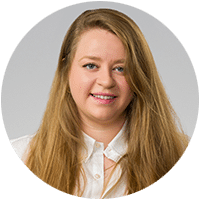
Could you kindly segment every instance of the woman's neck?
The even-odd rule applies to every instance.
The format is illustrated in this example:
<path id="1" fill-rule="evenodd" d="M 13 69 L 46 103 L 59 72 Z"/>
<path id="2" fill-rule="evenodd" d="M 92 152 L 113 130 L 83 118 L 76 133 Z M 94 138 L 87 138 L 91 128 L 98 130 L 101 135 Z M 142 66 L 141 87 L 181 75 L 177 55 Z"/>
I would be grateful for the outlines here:
<path id="1" fill-rule="evenodd" d="M 97 122 L 89 120 L 82 120 L 82 129 L 84 133 L 85 133 L 97 141 L 100 142 L 104 143 L 104 147 L 105 149 L 115 136 L 116 136 L 123 126 L 125 121 L 125 117 L 121 117 L 116 120 L 112 121 L 102 122 Z"/>

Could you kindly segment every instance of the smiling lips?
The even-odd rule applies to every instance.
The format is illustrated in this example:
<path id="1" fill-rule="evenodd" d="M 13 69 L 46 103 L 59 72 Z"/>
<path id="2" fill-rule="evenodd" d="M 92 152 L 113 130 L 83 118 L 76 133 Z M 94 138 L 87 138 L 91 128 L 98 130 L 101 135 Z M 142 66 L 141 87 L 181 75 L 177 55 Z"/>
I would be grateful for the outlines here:
<path id="1" fill-rule="evenodd" d="M 98 102 L 102 104 L 108 104 L 112 103 L 116 100 L 117 96 L 113 95 L 115 94 L 101 93 L 94 93 L 92 94 L 93 93 L 89 94 Z"/>
<path id="2" fill-rule="evenodd" d="M 102 99 L 112 99 L 118 97 L 114 95 L 115 94 L 103 93 L 91 93 L 92 96 L 95 97 Z"/>
<path id="3" fill-rule="evenodd" d="M 104 99 L 114 99 L 116 97 L 114 96 L 109 96 L 101 95 L 97 95 L 91 94 L 92 96 L 97 98 Z"/>

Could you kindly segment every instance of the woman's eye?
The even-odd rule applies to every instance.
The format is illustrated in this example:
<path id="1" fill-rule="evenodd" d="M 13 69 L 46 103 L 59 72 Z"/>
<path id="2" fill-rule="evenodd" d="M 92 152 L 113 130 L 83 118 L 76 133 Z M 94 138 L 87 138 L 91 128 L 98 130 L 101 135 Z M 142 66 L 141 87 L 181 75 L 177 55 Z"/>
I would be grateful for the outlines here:
<path id="1" fill-rule="evenodd" d="M 98 67 L 94 64 L 89 63 L 89 64 L 84 65 L 83 67 L 84 67 L 90 70 L 97 68 Z"/>
<path id="2" fill-rule="evenodd" d="M 115 70 L 121 73 L 124 72 L 124 68 L 122 67 L 116 67 Z"/>

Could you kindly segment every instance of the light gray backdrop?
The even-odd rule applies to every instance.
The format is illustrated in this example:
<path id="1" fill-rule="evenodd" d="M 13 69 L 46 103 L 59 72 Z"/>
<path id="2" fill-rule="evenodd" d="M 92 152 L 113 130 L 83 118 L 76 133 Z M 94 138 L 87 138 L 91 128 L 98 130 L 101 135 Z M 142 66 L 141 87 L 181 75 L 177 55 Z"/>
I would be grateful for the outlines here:
<path id="1" fill-rule="evenodd" d="M 180 118 L 183 128 L 187 134 L 191 137 L 195 127 L 198 111 L 198 88 L 196 78 L 192 64 L 186 52 L 181 44 L 171 31 L 155 18 L 133 7 L 111 2 L 91 2 L 74 5 L 66 8 L 54 13 L 43 20 L 30 30 L 18 45 L 11 58 L 6 71 L 2 87 L 2 112 L 5 126 L 9 139 L 13 139 L 22 136 L 35 133 L 39 127 L 46 105 L 51 85 L 57 65 L 59 53 L 63 39 L 71 23 L 85 10 L 99 8 L 109 8 L 118 10 L 124 13 L 133 19 L 138 25 L 142 31 L 149 45 L 152 52 L 159 72 L 168 95 L 175 110 Z M 188 35 L 190 38 L 192 35 Z"/>

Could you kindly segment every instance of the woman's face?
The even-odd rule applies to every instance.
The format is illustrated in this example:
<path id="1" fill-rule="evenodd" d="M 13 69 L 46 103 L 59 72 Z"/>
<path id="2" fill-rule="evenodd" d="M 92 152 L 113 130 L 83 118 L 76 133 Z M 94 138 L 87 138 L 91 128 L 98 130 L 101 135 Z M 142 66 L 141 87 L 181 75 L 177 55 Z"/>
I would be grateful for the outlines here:
<path id="1" fill-rule="evenodd" d="M 115 35 L 105 30 L 99 29 L 93 29 L 84 33 L 81 37 L 78 43 L 77 48 L 72 64 L 69 76 L 69 83 L 72 96 L 78 108 L 82 120 L 92 120 L 100 123 L 101 122 L 116 120 L 120 117 L 124 117 L 124 111 L 131 101 L 133 95 L 125 78 L 123 70 L 125 66 L 125 62 L 126 56 L 125 49 L 120 39 Z"/>

